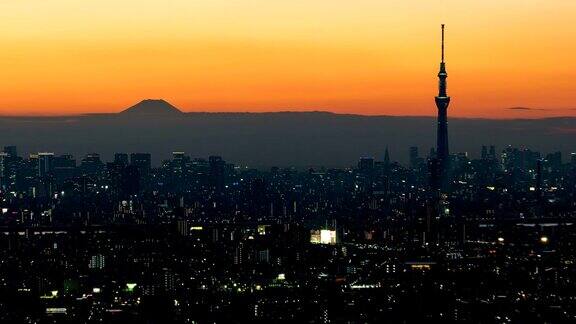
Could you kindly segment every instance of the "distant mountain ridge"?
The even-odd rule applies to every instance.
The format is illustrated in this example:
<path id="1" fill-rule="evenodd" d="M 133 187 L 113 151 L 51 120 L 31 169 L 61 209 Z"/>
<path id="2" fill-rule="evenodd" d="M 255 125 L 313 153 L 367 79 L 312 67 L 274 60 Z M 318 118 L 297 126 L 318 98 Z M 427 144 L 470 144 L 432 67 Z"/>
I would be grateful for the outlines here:
<path id="1" fill-rule="evenodd" d="M 168 115 L 183 114 L 180 110 L 166 101 L 162 99 L 145 99 L 135 105 L 128 108 L 120 112 L 119 114 L 128 115 Z"/>
<path id="2" fill-rule="evenodd" d="M 312 166 L 342 167 L 355 165 L 360 156 L 373 156 L 381 160 L 387 147 L 392 159 L 404 163 L 408 161 L 410 146 L 419 147 L 421 156 L 426 156 L 435 143 L 437 121 L 434 116 L 372 116 L 323 112 L 218 113 L 199 112 L 185 113 L 163 100 L 149 100 L 141 102 L 119 113 L 53 117 L 0 117 L 0 145 L 17 145 L 22 155 L 38 152 L 72 153 L 79 161 L 85 153 L 100 152 L 104 160 L 111 160 L 116 152 L 150 152 L 156 166 L 164 159 L 171 159 L 171 151 L 184 151 L 193 157 L 206 157 L 210 155 L 221 155 L 228 161 L 243 165 L 262 167 L 277 166 L 307 167 Z M 507 120 L 449 117 L 450 152 L 469 152 L 470 156 L 477 157 L 482 145 L 496 145 L 498 151 L 509 145 L 525 147 L 543 152 L 562 151 L 566 162 L 572 152 L 576 152 L 576 117 L 554 117 L 538 119 L 511 119 Z"/>

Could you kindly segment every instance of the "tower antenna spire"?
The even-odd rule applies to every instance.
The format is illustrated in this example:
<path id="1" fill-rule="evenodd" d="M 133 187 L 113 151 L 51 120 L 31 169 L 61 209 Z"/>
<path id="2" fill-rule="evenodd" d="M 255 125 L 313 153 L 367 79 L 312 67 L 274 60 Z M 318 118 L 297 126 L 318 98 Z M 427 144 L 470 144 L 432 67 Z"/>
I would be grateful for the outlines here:
<path id="1" fill-rule="evenodd" d="M 445 26 L 443 23 L 441 26 L 442 41 L 441 44 L 441 62 L 444 63 L 444 34 Z"/>
<path id="2" fill-rule="evenodd" d="M 450 98 L 447 93 L 447 76 L 446 65 L 444 59 L 444 46 L 445 48 L 444 39 L 445 25 L 441 24 L 441 31 L 442 40 L 441 47 L 441 61 L 438 75 L 439 81 L 438 85 L 439 89 L 438 94 L 435 98 L 436 105 L 438 109 L 437 147 L 437 157 L 440 162 L 441 177 L 440 182 L 443 184 L 439 187 L 444 188 L 448 184 L 447 179 L 447 172 L 449 169 L 449 155 L 448 132 L 448 119 L 447 110 L 450 102 Z"/>

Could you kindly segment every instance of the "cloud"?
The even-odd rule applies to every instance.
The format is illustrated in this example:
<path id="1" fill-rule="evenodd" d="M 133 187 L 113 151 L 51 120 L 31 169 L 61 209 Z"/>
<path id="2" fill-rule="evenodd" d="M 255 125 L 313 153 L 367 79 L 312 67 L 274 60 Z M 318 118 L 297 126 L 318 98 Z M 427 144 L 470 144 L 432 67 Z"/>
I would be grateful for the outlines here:
<path id="1" fill-rule="evenodd" d="M 510 107 L 512 108 L 507 108 L 505 109 L 511 110 L 528 111 L 544 111 L 547 109 L 538 108 L 520 107 Z"/>

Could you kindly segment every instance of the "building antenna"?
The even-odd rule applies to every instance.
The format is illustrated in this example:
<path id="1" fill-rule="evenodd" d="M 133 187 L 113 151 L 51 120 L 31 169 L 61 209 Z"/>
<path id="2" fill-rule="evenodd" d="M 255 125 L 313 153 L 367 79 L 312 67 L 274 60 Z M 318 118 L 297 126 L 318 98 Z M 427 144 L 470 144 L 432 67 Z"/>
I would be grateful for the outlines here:
<path id="1" fill-rule="evenodd" d="M 442 35 L 441 52 L 441 62 L 444 63 L 444 35 L 445 25 L 443 24 L 441 25 Z"/>

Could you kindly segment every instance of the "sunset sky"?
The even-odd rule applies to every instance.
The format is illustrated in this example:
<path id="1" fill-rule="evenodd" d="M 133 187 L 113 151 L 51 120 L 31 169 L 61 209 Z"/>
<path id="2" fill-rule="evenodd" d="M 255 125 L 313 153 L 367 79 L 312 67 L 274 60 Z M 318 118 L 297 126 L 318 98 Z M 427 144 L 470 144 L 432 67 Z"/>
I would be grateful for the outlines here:
<path id="1" fill-rule="evenodd" d="M 163 98 L 185 111 L 244 111 L 323 110 L 344 113 L 400 115 L 432 115 L 436 113 L 433 97 L 436 93 L 441 22 L 447 25 L 447 60 L 449 93 L 453 98 L 449 112 L 450 116 L 511 118 L 515 117 L 576 116 L 576 0 L 229 0 L 6 0 L 0 2 L 0 115 L 52 115 L 119 111 L 145 98 Z M 529 107 L 534 109 L 507 109 L 512 107 Z"/>

